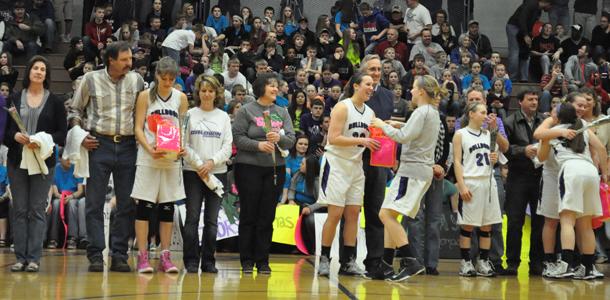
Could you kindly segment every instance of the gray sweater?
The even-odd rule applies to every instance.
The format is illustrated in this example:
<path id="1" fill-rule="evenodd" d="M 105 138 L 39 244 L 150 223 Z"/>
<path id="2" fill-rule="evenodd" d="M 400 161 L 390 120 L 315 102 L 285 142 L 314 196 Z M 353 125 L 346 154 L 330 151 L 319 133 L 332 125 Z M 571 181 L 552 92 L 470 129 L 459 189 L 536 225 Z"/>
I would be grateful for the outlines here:
<path id="1" fill-rule="evenodd" d="M 385 134 L 399 143 L 403 144 L 400 159 L 400 166 L 396 175 L 423 180 L 431 180 L 433 175 L 432 168 L 434 160 L 435 149 L 440 128 L 439 113 L 436 108 L 428 104 L 417 108 L 413 113 L 405 125 L 400 129 L 396 129 L 389 125 L 382 127 Z"/>
<path id="2" fill-rule="evenodd" d="M 237 148 L 237 154 L 235 159 L 235 163 L 241 163 L 265 167 L 273 167 L 274 165 L 271 154 L 262 152 L 258 148 L 258 143 L 262 141 L 266 141 L 266 134 L 263 128 L 264 124 L 263 112 L 268 110 L 271 116 L 273 129 L 279 131 L 283 129 L 280 140 L 277 144 L 284 150 L 289 150 L 294 144 L 296 140 L 291 118 L 285 108 L 273 104 L 270 106 L 262 106 L 256 101 L 247 104 L 237 111 L 232 127 L 233 137 L 233 141 Z M 276 166 L 285 165 L 285 161 L 276 146 Z"/>

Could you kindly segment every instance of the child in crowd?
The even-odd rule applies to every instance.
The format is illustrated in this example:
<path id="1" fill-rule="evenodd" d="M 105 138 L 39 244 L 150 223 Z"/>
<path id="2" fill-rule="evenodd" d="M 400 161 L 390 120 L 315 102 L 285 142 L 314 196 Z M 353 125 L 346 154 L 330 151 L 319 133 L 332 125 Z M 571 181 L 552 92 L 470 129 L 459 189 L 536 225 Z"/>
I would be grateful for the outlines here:
<path id="1" fill-rule="evenodd" d="M 499 63 L 495 66 L 494 70 L 494 74 L 493 79 L 497 78 L 504 79 L 504 85 L 507 95 L 511 95 L 512 91 L 512 82 L 509 76 L 506 72 L 506 66 L 503 64 Z"/>
<path id="2" fill-rule="evenodd" d="M 311 105 L 316 98 L 317 100 L 319 96 L 318 91 L 315 85 L 311 84 L 308 84 L 305 89 L 306 95 L 307 96 L 306 103 L 307 108 L 310 109 L 311 107 Z"/>
<path id="3" fill-rule="evenodd" d="M 331 64 L 333 75 L 334 77 L 342 82 L 342 84 L 346 84 L 353 74 L 354 70 L 354 67 L 350 61 L 345 56 L 345 52 L 343 47 L 339 45 L 335 47 L 334 53 L 332 57 L 331 56 L 328 62 Z"/>
<path id="4" fill-rule="evenodd" d="M 342 85 L 340 84 L 335 84 L 337 85 L 333 85 L 330 89 L 329 95 L 326 97 L 325 102 L 324 115 L 330 115 L 331 112 L 333 108 L 338 102 L 342 93 Z"/>
<path id="5" fill-rule="evenodd" d="M 393 93 L 394 93 L 393 108 L 391 120 L 402 122 L 406 122 L 410 113 L 410 108 L 409 110 L 410 103 L 406 99 L 402 98 L 403 92 L 403 87 L 399 84 L 395 84 L 392 89 Z"/>
<path id="6" fill-rule="evenodd" d="M 286 203 L 288 195 L 288 190 L 290 186 L 292 177 L 298 173 L 301 163 L 307 154 L 307 151 L 309 147 L 309 138 L 304 133 L 300 132 L 297 135 L 295 144 L 290 150 L 288 157 L 286 157 L 286 180 L 284 184 L 283 195 L 280 203 Z"/>
<path id="7" fill-rule="evenodd" d="M 492 88 L 487 96 L 487 103 L 490 113 L 494 113 L 498 116 L 503 120 L 507 117 L 507 111 L 510 99 L 509 95 L 506 92 L 504 84 L 505 80 L 496 78 L 492 82 Z"/>
<path id="8" fill-rule="evenodd" d="M 306 87 L 308 83 L 307 77 L 307 73 L 304 68 L 300 68 L 296 70 L 296 76 L 294 81 L 289 84 L 289 99 L 292 103 L 293 99 L 291 97 L 291 95 L 297 90 L 305 90 Z"/>
<path id="9" fill-rule="evenodd" d="M 288 111 L 292 121 L 293 121 L 293 128 L 300 128 L 300 116 L 310 111 L 306 105 L 306 94 L 304 90 L 298 90 L 292 93 L 292 99 L 288 108 Z"/>
<path id="10" fill-rule="evenodd" d="M 406 71 L 401 61 L 397 60 L 396 57 L 395 49 L 393 47 L 389 47 L 384 50 L 384 57 L 383 63 L 389 62 L 391 63 L 394 70 L 399 72 L 400 77 L 402 77 L 406 75 Z"/>
<path id="11" fill-rule="evenodd" d="M 288 204 L 296 204 L 302 207 L 305 206 L 310 205 L 316 202 L 318 198 L 318 191 L 320 167 L 319 156 L 310 154 L 301 160 L 300 166 L 297 172 L 292 177 L 288 191 Z"/>
<path id="12" fill-rule="evenodd" d="M 286 54 L 284 60 L 284 64 L 282 69 L 280 73 L 287 82 L 293 82 L 295 78 L 297 69 L 301 68 L 300 67 L 300 63 L 301 59 L 296 56 L 296 51 L 293 47 L 286 49 Z"/>
<path id="13" fill-rule="evenodd" d="M 473 62 L 471 65 L 470 73 L 465 76 L 462 80 L 462 92 L 465 93 L 471 86 L 474 80 L 474 78 L 478 77 L 481 81 L 483 86 L 482 87 L 483 90 L 487 91 L 492 88 L 491 87 L 489 80 L 485 75 L 481 74 L 481 64 L 478 62 Z"/>
<path id="14" fill-rule="evenodd" d="M 311 45 L 307 47 L 307 56 L 301 60 L 301 66 L 307 73 L 309 77 L 309 83 L 320 79 L 322 71 L 323 61 L 316 57 L 317 53 L 316 46 Z"/>
<path id="15" fill-rule="evenodd" d="M 275 101 L 275 104 L 281 107 L 287 108 L 289 105 L 289 101 L 287 97 L 289 89 L 288 84 L 285 80 L 279 80 L 279 91 Z"/>
<path id="16" fill-rule="evenodd" d="M 313 84 L 317 89 L 319 95 L 325 96 L 325 97 L 329 95 L 331 87 L 335 85 L 339 85 L 341 84 L 339 80 L 333 78 L 332 68 L 330 64 L 324 64 L 322 68 L 322 77 L 318 80 L 316 80 Z"/>

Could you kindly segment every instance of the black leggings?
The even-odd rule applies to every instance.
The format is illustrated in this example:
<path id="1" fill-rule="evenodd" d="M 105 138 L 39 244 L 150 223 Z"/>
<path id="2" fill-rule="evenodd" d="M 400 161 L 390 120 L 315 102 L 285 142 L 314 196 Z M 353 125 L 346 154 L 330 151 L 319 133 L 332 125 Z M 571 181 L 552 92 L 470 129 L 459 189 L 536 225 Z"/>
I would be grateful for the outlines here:
<path id="1" fill-rule="evenodd" d="M 264 167 L 246 164 L 235 164 L 235 180 L 239 192 L 240 208 L 239 241 L 240 259 L 242 262 L 253 262 L 259 264 L 263 264 L 268 263 L 269 253 L 273 230 L 273 221 L 275 217 L 275 210 L 281 194 L 285 179 L 285 165 L 275 167 L 276 181 L 274 185 L 274 167 Z"/>

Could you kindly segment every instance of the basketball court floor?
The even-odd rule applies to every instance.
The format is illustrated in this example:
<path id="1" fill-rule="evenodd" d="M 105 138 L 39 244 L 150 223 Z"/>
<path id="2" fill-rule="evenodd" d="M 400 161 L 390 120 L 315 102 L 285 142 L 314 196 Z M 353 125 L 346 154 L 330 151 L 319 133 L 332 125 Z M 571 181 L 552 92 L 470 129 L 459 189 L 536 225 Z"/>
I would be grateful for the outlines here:
<path id="1" fill-rule="evenodd" d="M 84 250 L 71 251 L 45 250 L 39 273 L 11 273 L 9 267 L 14 261 L 14 256 L 6 247 L 0 251 L 0 299 L 151 299 L 299 299 L 433 299 L 535 299 L 539 300 L 554 299 L 610 299 L 610 281 L 547 280 L 540 277 L 528 278 L 526 265 L 520 269 L 519 277 L 465 278 L 457 276 L 459 260 L 442 260 L 439 269 L 441 276 L 416 276 L 402 283 L 393 283 L 346 276 L 316 277 L 315 272 L 316 258 L 296 255 L 272 255 L 270 265 L 273 271 L 271 275 L 241 274 L 238 254 L 218 254 L 218 274 L 188 274 L 184 272 L 170 275 L 161 273 L 147 274 L 106 272 L 102 273 L 87 273 L 88 262 Z M 182 267 L 180 253 L 172 253 L 173 260 Z M 598 268 L 608 276 L 610 269 L 609 265 L 602 265 Z M 334 263 L 332 271 L 336 274 L 339 265 Z M 135 260 L 130 260 L 131 266 L 135 265 Z M 155 267 L 158 260 L 152 260 Z"/>

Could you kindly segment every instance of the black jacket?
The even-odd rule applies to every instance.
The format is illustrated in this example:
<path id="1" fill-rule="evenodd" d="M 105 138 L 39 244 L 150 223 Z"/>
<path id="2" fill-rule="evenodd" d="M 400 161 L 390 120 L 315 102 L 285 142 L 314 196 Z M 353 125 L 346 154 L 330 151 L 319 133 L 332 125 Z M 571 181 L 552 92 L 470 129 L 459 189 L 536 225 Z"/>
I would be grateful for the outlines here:
<path id="1" fill-rule="evenodd" d="M 536 113 L 533 124 L 533 129 L 529 126 L 526 119 L 521 110 L 520 110 L 507 117 L 504 121 L 504 127 L 510 144 L 509 149 L 505 154 L 508 159 L 509 174 L 521 177 L 525 176 L 529 178 L 533 176 L 540 177 L 542 170 L 541 168 L 535 169 L 532 160 L 525 155 L 525 150 L 526 146 L 533 144 L 537 142 L 533 137 L 533 133 L 538 126 L 544 121 L 545 117 L 541 113 Z"/>
<path id="2" fill-rule="evenodd" d="M 55 144 L 59 146 L 64 146 L 67 132 L 67 122 L 64 104 L 60 98 L 51 93 L 48 98 L 40 114 L 37 126 L 36 132 L 45 132 L 51 135 Z M 4 144 L 9 148 L 7 158 L 11 162 L 16 165 L 21 163 L 22 145 L 16 142 L 14 138 L 15 134 L 19 131 L 17 125 L 9 115 L 7 122 L 7 127 L 4 139 Z M 11 95 L 6 102 L 8 107 L 12 102 L 15 107 L 19 108 L 21 104 L 21 100 L 22 90 Z M 52 155 L 44 161 L 49 169 L 56 165 L 55 155 Z"/>

